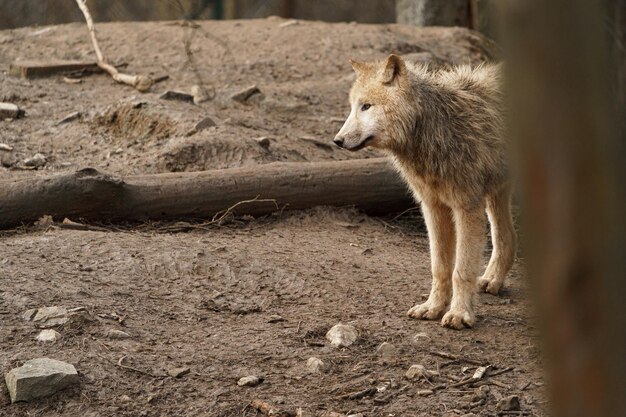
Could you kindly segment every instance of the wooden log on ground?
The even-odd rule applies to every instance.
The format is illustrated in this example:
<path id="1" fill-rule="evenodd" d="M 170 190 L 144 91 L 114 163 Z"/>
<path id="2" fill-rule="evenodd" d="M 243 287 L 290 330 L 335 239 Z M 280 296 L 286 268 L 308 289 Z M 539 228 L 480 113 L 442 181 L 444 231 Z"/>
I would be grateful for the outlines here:
<path id="1" fill-rule="evenodd" d="M 98 72 L 102 72 L 102 69 L 99 68 L 97 62 L 69 61 L 62 61 L 55 60 L 51 61 L 16 61 L 9 66 L 9 74 L 13 76 L 31 79 L 41 77 L 45 77 L 62 73 L 67 73 L 79 71 Z"/>
<path id="2" fill-rule="evenodd" d="M 242 201 L 257 199 L 276 201 L 256 201 L 239 205 L 234 212 L 238 214 L 263 215 L 279 210 L 298 210 L 321 205 L 334 206 L 353 206 L 373 214 L 401 211 L 415 205 L 406 187 L 386 158 L 332 162 L 282 163 L 209 171 L 133 176 L 123 179 L 89 168 L 72 173 L 43 178 L 34 178 L 0 182 L 0 228 L 8 228 L 34 221 L 45 215 L 106 221 L 190 218 L 210 218 Z"/>

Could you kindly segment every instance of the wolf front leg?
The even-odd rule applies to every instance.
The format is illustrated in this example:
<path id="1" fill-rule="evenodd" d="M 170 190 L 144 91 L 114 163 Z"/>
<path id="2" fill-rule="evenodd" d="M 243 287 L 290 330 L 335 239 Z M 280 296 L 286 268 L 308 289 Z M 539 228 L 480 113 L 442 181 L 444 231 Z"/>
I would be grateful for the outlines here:
<path id="1" fill-rule="evenodd" d="M 454 265 L 455 249 L 455 233 L 452 212 L 450 208 L 438 202 L 424 202 L 422 204 L 422 210 L 428 231 L 433 279 L 429 298 L 425 303 L 416 305 L 407 312 L 408 316 L 415 318 L 432 320 L 440 318 L 449 304 L 452 293 L 452 273 Z"/>
<path id="2" fill-rule="evenodd" d="M 474 303 L 477 287 L 477 279 L 482 255 L 486 240 L 484 205 L 472 210 L 455 209 L 453 213 L 457 240 L 456 245 L 456 251 L 455 268 L 452 276 L 453 292 L 450 309 L 444 316 L 442 320 L 442 326 L 458 329 L 473 326 L 475 322 Z"/>
<path id="3" fill-rule="evenodd" d="M 485 291 L 494 295 L 498 294 L 504 282 L 506 275 L 513 265 L 515 253 L 516 239 L 512 218 L 510 189 L 508 187 L 487 197 L 486 201 L 487 205 L 487 212 L 491 227 L 491 235 L 493 250 L 489 263 L 484 274 L 479 280 L 479 287 Z"/>

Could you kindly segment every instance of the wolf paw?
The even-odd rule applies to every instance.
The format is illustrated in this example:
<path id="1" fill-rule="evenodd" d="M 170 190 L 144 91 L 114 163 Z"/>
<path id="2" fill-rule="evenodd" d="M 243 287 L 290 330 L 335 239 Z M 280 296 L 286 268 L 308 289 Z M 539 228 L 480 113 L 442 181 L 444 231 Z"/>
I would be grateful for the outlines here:
<path id="1" fill-rule="evenodd" d="M 502 287 L 502 283 L 498 280 L 494 279 L 490 279 L 486 277 L 481 277 L 478 281 L 479 288 L 484 292 L 489 293 L 493 295 L 498 295 Z"/>
<path id="2" fill-rule="evenodd" d="M 441 322 L 442 326 L 453 329 L 460 330 L 466 327 L 471 328 L 475 323 L 476 319 L 473 312 L 465 310 L 449 310 L 443 317 Z"/>
<path id="3" fill-rule="evenodd" d="M 428 301 L 422 304 L 418 304 L 413 307 L 407 312 L 407 316 L 418 319 L 435 320 L 441 317 L 445 309 L 445 305 L 438 305 L 435 303 Z"/>

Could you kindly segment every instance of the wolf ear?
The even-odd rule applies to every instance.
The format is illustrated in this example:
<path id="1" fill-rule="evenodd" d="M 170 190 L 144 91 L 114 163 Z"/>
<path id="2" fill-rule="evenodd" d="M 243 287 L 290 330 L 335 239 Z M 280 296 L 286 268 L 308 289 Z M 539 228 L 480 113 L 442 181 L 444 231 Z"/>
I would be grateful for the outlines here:
<path id="1" fill-rule="evenodd" d="M 406 65 L 404 61 L 399 55 L 391 54 L 387 59 L 387 61 L 385 62 L 381 77 L 382 84 L 390 84 L 394 81 L 400 77 L 404 76 L 406 73 Z"/>
<path id="2" fill-rule="evenodd" d="M 358 74 L 364 72 L 366 68 L 366 63 L 357 61 L 350 59 L 349 61 L 352 66 L 353 70 Z"/>

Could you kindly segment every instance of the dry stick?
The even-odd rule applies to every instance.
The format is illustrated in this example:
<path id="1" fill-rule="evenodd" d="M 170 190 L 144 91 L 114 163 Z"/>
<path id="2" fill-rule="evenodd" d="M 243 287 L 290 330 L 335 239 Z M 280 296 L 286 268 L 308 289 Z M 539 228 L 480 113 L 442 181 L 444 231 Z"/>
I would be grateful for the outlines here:
<path id="1" fill-rule="evenodd" d="M 277 209 L 279 208 L 277 200 L 273 199 L 259 199 L 258 195 L 253 199 L 240 201 L 236 203 L 227 209 L 221 212 L 215 214 L 211 221 L 205 222 L 199 224 L 193 225 L 185 225 L 183 226 L 179 225 L 165 226 L 158 229 L 160 231 L 176 231 L 192 229 L 200 229 L 204 230 L 208 226 L 219 224 L 234 210 L 238 207 L 242 205 L 251 203 L 255 202 L 262 203 L 269 202 L 274 203 Z"/>
<path id="2" fill-rule="evenodd" d="M 450 388 L 457 388 L 479 382 L 485 381 L 490 378 L 494 376 L 500 375 L 510 371 L 514 370 L 514 367 L 509 367 L 502 370 L 489 373 L 481 378 L 477 378 L 471 377 L 456 383 L 450 384 L 445 384 L 439 385 L 433 388 L 434 391 Z"/>
<path id="3" fill-rule="evenodd" d="M 430 354 L 441 357 L 447 359 L 459 361 L 461 361 L 478 366 L 483 366 L 483 363 L 479 361 L 464 357 L 462 357 L 445 352 L 441 351 L 429 351 Z"/>
<path id="4" fill-rule="evenodd" d="M 140 92 L 144 92 L 148 91 L 154 82 L 150 77 L 141 75 L 132 75 L 121 73 L 113 66 L 107 63 L 97 42 L 95 26 L 85 0 L 76 0 L 78 6 L 84 15 L 89 31 L 92 42 L 97 58 L 97 62 L 99 67 L 108 72 L 115 81 L 129 85 L 135 88 Z"/>

